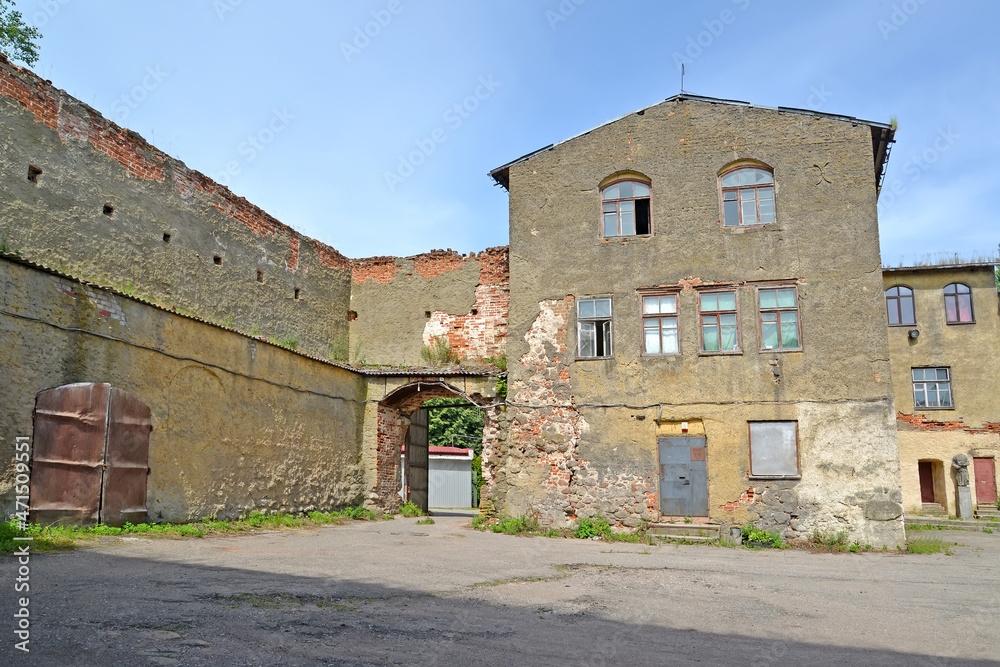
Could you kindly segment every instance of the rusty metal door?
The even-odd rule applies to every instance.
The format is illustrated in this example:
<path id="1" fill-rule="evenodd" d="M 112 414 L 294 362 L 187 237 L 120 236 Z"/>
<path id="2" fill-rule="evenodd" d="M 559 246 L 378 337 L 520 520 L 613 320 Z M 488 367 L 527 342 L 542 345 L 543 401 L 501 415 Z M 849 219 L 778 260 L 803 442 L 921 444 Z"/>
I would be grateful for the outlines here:
<path id="1" fill-rule="evenodd" d="M 93 523 L 98 521 L 107 428 L 107 420 L 110 386 L 106 384 L 83 383 L 63 386 L 39 393 L 36 399 L 30 491 L 29 516 L 37 523 L 69 522 L 74 523 Z"/>
<path id="2" fill-rule="evenodd" d="M 36 398 L 29 508 L 30 520 L 40 523 L 95 523 L 99 520 L 115 526 L 127 521 L 138 522 L 146 519 L 145 500 L 149 434 L 151 422 L 149 409 L 132 395 L 103 383 L 79 383 L 42 391 Z"/>
<path id="3" fill-rule="evenodd" d="M 407 499 L 425 512 L 428 510 L 428 409 L 419 409 L 410 416 L 411 423 L 407 435 L 407 478 L 409 489 Z"/>
<path id="4" fill-rule="evenodd" d="M 976 498 L 978 504 L 992 504 L 997 502 L 997 495 L 995 462 L 993 458 L 979 457 L 973 457 L 976 489 Z"/>
<path id="5" fill-rule="evenodd" d="M 112 387 L 108 418 L 106 454 L 100 517 L 101 523 L 118 527 L 126 522 L 141 523 L 146 520 L 146 488 L 148 468 L 148 453 L 149 435 L 152 427 L 150 409 L 133 395 Z"/>
<path id="6" fill-rule="evenodd" d="M 685 437 L 664 437 L 658 439 L 660 470 L 660 513 L 665 516 L 708 516 L 708 500 L 706 455 L 706 441 L 704 437 L 687 436 Z"/>

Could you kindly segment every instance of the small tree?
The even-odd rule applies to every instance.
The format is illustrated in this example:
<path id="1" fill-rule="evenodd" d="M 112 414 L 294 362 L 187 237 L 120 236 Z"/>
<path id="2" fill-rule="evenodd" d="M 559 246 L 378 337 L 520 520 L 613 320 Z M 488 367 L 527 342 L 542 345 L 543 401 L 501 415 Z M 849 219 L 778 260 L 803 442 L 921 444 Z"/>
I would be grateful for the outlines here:
<path id="1" fill-rule="evenodd" d="M 14 9 L 12 0 L 0 0 L 0 53 L 12 60 L 18 60 L 30 66 L 38 60 L 38 47 L 36 42 L 43 37 L 36 27 L 25 25 L 21 13 Z"/>

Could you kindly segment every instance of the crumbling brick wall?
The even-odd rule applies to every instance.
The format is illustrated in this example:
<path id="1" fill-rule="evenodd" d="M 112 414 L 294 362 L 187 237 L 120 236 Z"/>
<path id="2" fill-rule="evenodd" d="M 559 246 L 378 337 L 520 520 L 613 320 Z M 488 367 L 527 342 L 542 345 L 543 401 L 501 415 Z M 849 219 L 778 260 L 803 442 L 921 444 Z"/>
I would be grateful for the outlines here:
<path id="1" fill-rule="evenodd" d="M 11 204 L 0 209 L 0 233 L 8 247 L 33 260 L 206 319 L 288 342 L 294 341 L 298 349 L 325 356 L 338 340 L 346 347 L 350 290 L 350 261 L 332 247 L 306 237 L 218 183 L 160 151 L 137 134 L 119 126 L 26 69 L 15 66 L 0 55 L 0 113 L 4 150 L 0 157 L 0 199 Z"/>
<path id="2" fill-rule="evenodd" d="M 425 365 L 420 351 L 441 336 L 447 340 L 451 350 L 466 362 L 505 356 L 509 304 L 508 247 L 498 247 L 467 255 L 448 250 L 437 250 L 407 258 L 381 257 L 353 260 L 352 318 L 351 333 L 352 354 L 370 364 L 414 366 Z"/>

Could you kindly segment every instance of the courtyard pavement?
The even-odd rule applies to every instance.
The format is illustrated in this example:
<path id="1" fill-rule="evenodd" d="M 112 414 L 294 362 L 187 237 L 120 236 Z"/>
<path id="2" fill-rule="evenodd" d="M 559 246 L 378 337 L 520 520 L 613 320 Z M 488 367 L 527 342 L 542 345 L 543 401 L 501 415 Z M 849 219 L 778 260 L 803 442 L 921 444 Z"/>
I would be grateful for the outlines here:
<path id="1" fill-rule="evenodd" d="M 66 553 L 30 556 L 30 654 L 15 650 L 17 559 L 0 556 L 0 609 L 7 629 L 0 633 L 0 665 L 381 665 L 385 664 L 596 665 L 724 664 L 728 665 L 833 664 L 928 665 L 1000 664 L 1000 534 L 939 531 L 916 532 L 953 543 L 953 555 L 860 554 L 675 545 L 652 546 L 584 540 L 499 535 L 470 529 L 467 515 L 436 516 L 433 526 L 402 518 L 301 530 L 197 539 L 114 539 Z"/>

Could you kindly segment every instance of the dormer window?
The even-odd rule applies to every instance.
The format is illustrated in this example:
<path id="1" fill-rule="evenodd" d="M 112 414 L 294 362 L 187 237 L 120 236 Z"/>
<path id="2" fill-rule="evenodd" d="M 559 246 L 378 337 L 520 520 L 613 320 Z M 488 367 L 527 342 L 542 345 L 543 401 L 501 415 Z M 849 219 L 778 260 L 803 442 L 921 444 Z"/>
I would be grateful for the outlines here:
<path id="1" fill-rule="evenodd" d="M 741 166 L 722 173 L 720 177 L 723 213 L 723 225 L 729 227 L 758 225 L 775 222 L 775 203 L 773 174 L 770 169 L 753 166 Z"/>
<path id="2" fill-rule="evenodd" d="M 616 237 L 646 235 L 651 235 L 650 194 L 650 183 L 629 179 L 615 182 L 601 189 L 602 213 L 602 233 L 604 237 Z"/>

